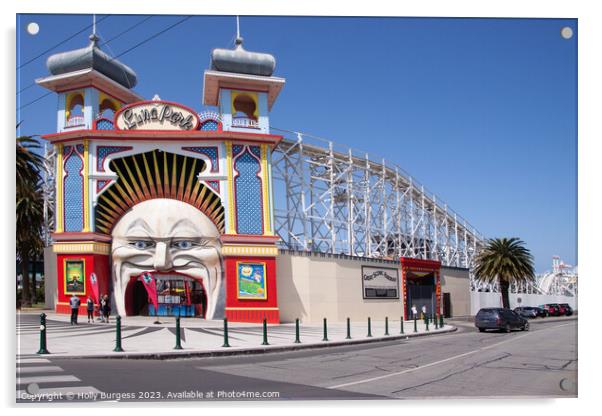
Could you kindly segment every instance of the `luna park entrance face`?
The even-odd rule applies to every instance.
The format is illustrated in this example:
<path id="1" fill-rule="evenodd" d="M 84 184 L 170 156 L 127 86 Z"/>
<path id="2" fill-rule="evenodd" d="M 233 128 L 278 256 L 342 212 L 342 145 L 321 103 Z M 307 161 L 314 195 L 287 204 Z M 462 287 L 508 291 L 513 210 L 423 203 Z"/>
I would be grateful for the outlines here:
<path id="1" fill-rule="evenodd" d="M 158 316 L 205 317 L 207 305 L 207 296 L 204 288 L 201 282 L 184 275 L 178 274 L 155 274 L 158 305 L 157 311 L 154 307 L 142 282 L 138 280 L 135 281 L 132 295 L 133 305 L 133 311 L 135 315 Z"/>

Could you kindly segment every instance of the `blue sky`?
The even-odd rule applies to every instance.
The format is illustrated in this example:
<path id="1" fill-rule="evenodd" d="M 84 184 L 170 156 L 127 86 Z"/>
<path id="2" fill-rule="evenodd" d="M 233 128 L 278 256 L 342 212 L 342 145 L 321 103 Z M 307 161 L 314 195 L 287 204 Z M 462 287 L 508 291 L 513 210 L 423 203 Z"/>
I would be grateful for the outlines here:
<path id="1" fill-rule="evenodd" d="M 241 30 L 247 50 L 271 52 L 277 58 L 276 75 L 287 78 L 287 83 L 272 111 L 271 124 L 275 127 L 306 132 L 353 147 L 400 165 L 488 237 L 519 236 L 534 254 L 537 271 L 549 270 L 552 255 L 559 255 L 566 263 L 577 264 L 577 20 L 569 19 L 322 18 L 318 17 L 241 17 Z M 135 90 L 147 99 L 155 95 L 202 110 L 202 74 L 208 65 L 211 48 L 233 46 L 236 20 L 232 16 L 212 17 L 196 16 L 119 58 L 137 71 L 139 83 Z M 17 67 L 92 23 L 89 15 L 21 15 L 17 17 Z M 56 97 L 52 94 L 18 111 L 17 119 L 23 122 L 20 134 L 43 134 L 55 131 Z M 111 54 L 117 55 L 179 20 L 181 16 L 155 16 L 102 48 Z M 17 70 L 17 92 L 29 86 L 35 79 L 48 74 L 44 61 L 50 54 L 86 46 L 89 29 Z M 98 15 L 98 33 L 107 41 L 146 17 Z M 43 95 L 47 91 L 35 85 L 18 94 L 17 109 Z M 24 28 L 33 20 L 39 24 L 40 32 L 33 37 Z M 564 26 L 572 27 L 575 36 L 565 40 L 559 33 Z"/>

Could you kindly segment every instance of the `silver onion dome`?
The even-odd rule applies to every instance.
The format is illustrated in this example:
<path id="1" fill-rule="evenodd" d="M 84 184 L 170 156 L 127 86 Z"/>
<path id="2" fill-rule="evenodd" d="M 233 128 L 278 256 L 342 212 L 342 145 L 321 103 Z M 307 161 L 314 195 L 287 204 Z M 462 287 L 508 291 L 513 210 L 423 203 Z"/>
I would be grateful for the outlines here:
<path id="1" fill-rule="evenodd" d="M 94 33 L 89 38 L 91 42 L 87 47 L 79 49 L 55 54 L 49 57 L 46 64 L 48 69 L 53 76 L 86 69 L 93 69 L 99 72 L 125 87 L 131 89 L 137 84 L 137 77 L 135 72 L 130 67 L 111 57 L 100 49 L 97 43 L 99 39 Z"/>
<path id="2" fill-rule="evenodd" d="M 266 53 L 249 52 L 244 49 L 242 45 L 243 39 L 239 37 L 236 40 L 236 45 L 234 50 L 224 49 L 214 49 L 211 54 L 211 68 L 218 71 L 245 74 L 264 76 L 271 76 L 275 68 L 276 62 L 274 56 Z"/>

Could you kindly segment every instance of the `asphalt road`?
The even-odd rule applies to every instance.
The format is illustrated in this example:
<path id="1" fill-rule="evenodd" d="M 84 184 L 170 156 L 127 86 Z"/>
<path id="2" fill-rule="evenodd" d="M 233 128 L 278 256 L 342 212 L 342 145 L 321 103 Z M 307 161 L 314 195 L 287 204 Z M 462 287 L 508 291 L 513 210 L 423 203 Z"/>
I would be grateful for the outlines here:
<path id="1" fill-rule="evenodd" d="M 555 322 L 540 320 L 533 322 L 529 332 L 498 333 L 494 332 L 480 333 L 469 323 L 459 323 L 460 330 L 455 333 L 382 343 L 272 354 L 200 359 L 158 360 L 61 359 L 44 357 L 49 362 L 21 364 L 21 370 L 33 380 L 45 371 L 60 371 L 63 377 L 73 376 L 75 380 L 62 382 L 60 391 L 78 390 L 77 385 L 93 386 L 94 393 L 53 397 L 54 401 L 91 400 L 153 401 L 190 400 L 235 400 L 396 399 L 510 397 L 577 397 L 577 321 Z M 51 391 L 55 384 L 37 383 L 41 391 Z M 19 389 L 27 389 L 27 384 L 21 384 Z M 44 369 L 37 373 L 36 366 Z"/>

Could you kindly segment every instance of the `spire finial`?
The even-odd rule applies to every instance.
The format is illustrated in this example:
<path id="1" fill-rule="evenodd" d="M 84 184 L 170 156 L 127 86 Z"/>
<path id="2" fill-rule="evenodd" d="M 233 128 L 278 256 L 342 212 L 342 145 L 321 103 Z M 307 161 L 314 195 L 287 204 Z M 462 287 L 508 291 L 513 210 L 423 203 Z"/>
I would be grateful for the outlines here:
<path id="1" fill-rule="evenodd" d="M 97 15 L 93 14 L 93 22 L 92 29 L 93 27 L 92 33 L 89 37 L 90 40 L 95 47 L 97 42 L 98 42 L 99 38 L 96 34 L 96 16 Z"/>
<path id="2" fill-rule="evenodd" d="M 237 14 L 236 19 L 236 33 L 235 46 L 237 47 L 242 46 L 243 39 L 240 34 L 240 24 L 239 17 Z"/>

